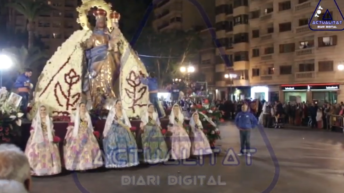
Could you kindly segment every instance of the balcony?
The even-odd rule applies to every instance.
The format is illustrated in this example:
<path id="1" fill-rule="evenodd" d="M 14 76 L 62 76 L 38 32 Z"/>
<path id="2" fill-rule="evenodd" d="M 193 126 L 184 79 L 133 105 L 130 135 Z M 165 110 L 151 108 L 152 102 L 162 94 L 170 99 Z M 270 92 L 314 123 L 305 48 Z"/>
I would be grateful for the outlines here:
<path id="1" fill-rule="evenodd" d="M 162 2 L 157 5 L 157 9 L 158 8 L 162 7 L 171 1 L 169 0 L 163 0 Z"/>
<path id="2" fill-rule="evenodd" d="M 308 25 L 304 25 L 306 26 L 300 26 L 295 29 L 295 33 L 299 33 L 310 32 L 312 31 L 310 30 Z"/>
<path id="3" fill-rule="evenodd" d="M 272 60 L 273 58 L 273 54 L 267 54 L 269 55 L 265 55 L 261 56 L 261 60 Z"/>
<path id="4" fill-rule="evenodd" d="M 263 15 L 259 18 L 262 20 L 264 20 L 271 19 L 272 17 L 272 13 L 267 13 L 269 14 Z"/>
<path id="5" fill-rule="evenodd" d="M 308 11 L 314 11 L 314 10 L 316 6 L 319 1 L 313 0 L 309 0 L 309 1 L 299 4 L 294 7 L 294 12 L 297 13 L 303 13 L 303 14 Z"/>
<path id="6" fill-rule="evenodd" d="M 273 76 L 271 75 L 263 75 L 265 76 L 260 76 L 260 80 L 265 81 L 274 79 L 273 78 Z"/>
<path id="7" fill-rule="evenodd" d="M 304 49 L 296 50 L 296 56 L 301 56 L 313 54 L 314 50 L 313 48 L 308 48 Z"/>
<path id="8" fill-rule="evenodd" d="M 156 29 L 161 30 L 166 27 L 170 25 L 169 23 L 165 23 L 165 24 L 158 26 L 158 28 Z"/>
<path id="9" fill-rule="evenodd" d="M 167 10 L 165 11 L 161 14 L 157 16 L 157 20 L 158 19 L 162 18 L 170 13 L 170 12 L 171 11 Z"/>
<path id="10" fill-rule="evenodd" d="M 268 34 L 261 35 L 260 39 L 261 41 L 272 40 L 273 34 L 272 33 L 268 33 Z"/>
<path id="11" fill-rule="evenodd" d="M 245 79 L 236 79 L 238 80 L 233 80 L 234 87 L 235 86 L 249 86 L 250 84 L 249 80 Z"/>
<path id="12" fill-rule="evenodd" d="M 308 79 L 315 78 L 315 73 L 313 72 L 296 72 L 295 75 L 295 79 Z"/>

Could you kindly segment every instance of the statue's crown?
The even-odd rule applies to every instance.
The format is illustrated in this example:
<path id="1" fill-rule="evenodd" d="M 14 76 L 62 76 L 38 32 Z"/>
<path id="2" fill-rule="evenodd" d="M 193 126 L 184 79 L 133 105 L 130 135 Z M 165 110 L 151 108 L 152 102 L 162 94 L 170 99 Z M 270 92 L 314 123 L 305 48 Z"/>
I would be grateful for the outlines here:
<path id="1" fill-rule="evenodd" d="M 107 14 L 108 13 L 104 10 L 102 9 L 98 9 L 94 11 L 93 14 L 96 18 L 96 19 L 101 18 L 105 18 Z"/>
<path id="2" fill-rule="evenodd" d="M 120 20 L 121 16 L 117 11 L 113 11 L 110 16 L 112 20 L 116 21 L 117 22 Z"/>

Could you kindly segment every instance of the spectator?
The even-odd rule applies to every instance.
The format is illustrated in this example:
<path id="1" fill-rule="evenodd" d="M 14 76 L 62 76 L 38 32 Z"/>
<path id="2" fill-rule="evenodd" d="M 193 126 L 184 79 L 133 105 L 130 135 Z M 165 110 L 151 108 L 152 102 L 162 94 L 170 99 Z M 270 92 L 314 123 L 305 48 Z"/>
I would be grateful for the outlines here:
<path id="1" fill-rule="evenodd" d="M 32 70 L 28 68 L 29 69 L 26 69 L 24 73 L 18 76 L 14 84 L 14 88 L 15 88 L 17 93 L 22 97 L 21 106 L 21 111 L 24 113 L 24 117 L 27 118 L 27 107 L 29 102 L 30 90 L 32 89 L 31 87 L 31 83 L 30 78 L 32 75 Z"/>
<path id="2" fill-rule="evenodd" d="M 18 182 L 22 185 L 21 186 L 25 187 L 27 191 L 30 191 L 31 176 L 30 173 L 30 166 L 27 158 L 23 152 L 17 147 L 13 145 L 6 144 L 2 144 L 1 146 L 0 144 L 0 176 L 1 186 L 8 188 L 14 188 L 19 186 L 10 181 L 14 181 Z"/>
<path id="3" fill-rule="evenodd" d="M 0 180 L 0 193 L 28 193 L 28 192 L 22 184 L 16 181 L 12 180 Z"/>
<path id="4" fill-rule="evenodd" d="M 237 155 L 241 156 L 245 153 L 248 153 L 245 155 L 250 156 L 251 156 L 250 149 L 250 138 L 251 130 L 258 126 L 258 121 L 256 117 L 252 113 L 248 111 L 249 109 L 248 105 L 243 103 L 241 111 L 236 115 L 235 122 L 236 125 L 239 130 L 240 134 L 240 140 L 241 146 L 240 153 Z"/>

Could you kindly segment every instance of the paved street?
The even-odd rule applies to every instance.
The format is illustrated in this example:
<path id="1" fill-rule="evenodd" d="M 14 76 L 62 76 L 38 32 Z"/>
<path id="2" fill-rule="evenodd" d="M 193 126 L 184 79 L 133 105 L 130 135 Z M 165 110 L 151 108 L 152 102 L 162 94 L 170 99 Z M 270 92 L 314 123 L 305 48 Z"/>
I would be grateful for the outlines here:
<path id="1" fill-rule="evenodd" d="M 344 188 L 344 171 L 343 134 L 318 131 L 273 129 L 265 129 L 266 136 L 270 142 L 279 162 L 274 164 L 274 160 L 270 154 L 263 135 L 256 129 L 252 134 L 252 147 L 257 149 L 257 153 L 252 156 L 252 165 L 248 166 L 245 162 L 245 157 L 239 157 L 240 164 L 236 166 L 232 165 L 226 166 L 222 165 L 222 160 L 226 157 L 226 153 L 224 152 L 217 156 L 216 165 L 211 165 L 209 158 L 205 160 L 206 163 L 202 166 L 188 166 L 184 165 L 174 166 L 168 165 L 142 166 L 130 169 L 114 170 L 103 170 L 91 172 L 86 172 L 74 174 L 70 173 L 66 173 L 59 176 L 38 178 L 33 178 L 33 193 L 76 193 L 80 192 L 99 193 L 127 193 L 136 192 L 145 193 L 156 191 L 158 192 L 169 193 L 183 192 L 206 193 L 212 192 L 217 193 L 264 193 L 304 193 L 308 192 L 317 193 L 342 193 Z M 222 134 L 221 147 L 223 150 L 231 148 L 237 151 L 239 148 L 238 130 L 230 123 L 226 123 L 221 129 Z M 140 186 L 129 185 L 125 186 L 121 185 L 121 180 L 123 176 L 136 176 L 137 180 L 140 176 L 145 177 L 159 176 L 160 180 L 160 185 L 154 186 L 152 185 Z M 205 175 L 205 185 L 168 185 L 167 179 L 177 175 L 184 176 L 190 175 L 195 176 Z M 212 175 L 216 180 L 215 184 L 221 182 L 221 184 L 211 186 L 211 182 L 206 183 Z M 221 179 L 218 181 L 217 177 L 221 175 Z M 146 183 L 150 182 L 147 180 L 141 183 Z M 268 191 L 269 188 L 273 190 Z"/>

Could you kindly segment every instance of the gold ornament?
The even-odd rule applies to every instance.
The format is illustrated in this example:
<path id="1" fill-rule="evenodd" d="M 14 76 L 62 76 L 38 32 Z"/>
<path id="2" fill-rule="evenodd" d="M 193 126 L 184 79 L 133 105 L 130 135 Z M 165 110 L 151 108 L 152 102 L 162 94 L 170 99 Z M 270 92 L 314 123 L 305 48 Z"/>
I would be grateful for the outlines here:
<path id="1" fill-rule="evenodd" d="M 91 8 L 96 7 L 99 9 L 103 9 L 104 10 L 108 13 L 112 13 L 112 5 L 109 3 L 107 3 L 103 0 L 82 0 L 82 5 L 76 9 L 79 14 L 79 16 L 77 20 L 77 24 L 78 22 L 84 30 L 91 30 L 92 27 L 88 21 L 87 16 L 88 13 Z M 113 24 L 111 19 L 110 14 L 107 14 L 107 26 L 110 31 L 111 32 L 114 28 L 113 29 Z"/>

